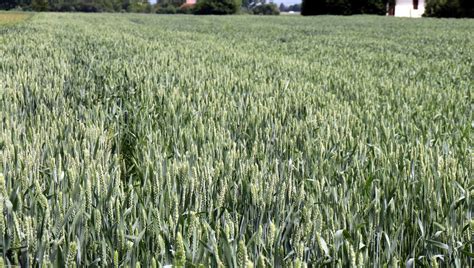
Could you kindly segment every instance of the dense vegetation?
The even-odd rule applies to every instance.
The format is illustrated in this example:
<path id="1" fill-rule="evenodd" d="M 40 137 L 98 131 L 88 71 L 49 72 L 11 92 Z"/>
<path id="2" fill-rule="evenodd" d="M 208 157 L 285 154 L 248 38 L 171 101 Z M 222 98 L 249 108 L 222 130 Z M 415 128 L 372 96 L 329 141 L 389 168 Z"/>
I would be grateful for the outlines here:
<path id="1" fill-rule="evenodd" d="M 230 14 L 234 14 L 238 12 L 242 6 L 241 0 L 199 0 L 197 6 L 192 8 L 182 5 L 187 1 L 183 0 L 162 0 L 152 6 L 148 0 L 57 0 L 4 0 L 0 5 L 0 9 L 16 9 L 40 11 L 83 12 L 124 12 L 147 13 L 185 13 L 208 14 L 217 14 L 221 15 Z M 266 2 L 262 0 L 255 0 L 251 1 L 246 1 L 246 4 L 254 6 Z"/>
<path id="2" fill-rule="evenodd" d="M 342 15 L 365 14 L 375 14 L 382 15 L 386 14 L 387 8 L 387 2 L 390 0 L 302 0 L 302 15 L 318 15 L 327 14 Z"/>
<path id="3" fill-rule="evenodd" d="M 268 3 L 270 4 L 263 4 L 256 6 L 251 9 L 252 13 L 252 14 L 259 15 L 279 15 L 280 13 L 280 11 L 277 5 L 272 3 Z"/>
<path id="4" fill-rule="evenodd" d="M 130 15 L 41 14 L 14 26 L 0 28 L 0 244 L 1 262 L 29 267 L 52 263 L 58 266 L 154 267 L 172 263 L 178 267 L 201 264 L 215 267 L 319 266 L 342 267 L 424 267 L 468 267 L 472 250 L 473 218 L 473 155 L 472 62 L 474 34 L 472 20 L 409 20 L 372 17 L 213 17 Z"/>
<path id="5" fill-rule="evenodd" d="M 465 17 L 474 18 L 474 1 L 470 0 L 448 0 L 450 1 L 442 0 L 427 0 L 426 10 L 425 12 L 425 16 L 436 17 Z"/>
<path id="6" fill-rule="evenodd" d="M 29 18 L 30 16 L 29 14 L 21 12 L 19 13 L 7 12 L 9 13 L 1 13 L 0 11 L 0 26 L 10 25 L 18 23 L 23 21 Z"/>
<path id="7" fill-rule="evenodd" d="M 17 8 L 25 10 L 44 11 L 53 11 L 72 12 L 76 11 L 81 12 L 152 12 L 152 7 L 148 0 L 3 0 L 0 4 L 0 9 L 12 9 Z"/>
<path id="8" fill-rule="evenodd" d="M 287 12 L 291 11 L 302 12 L 303 15 L 320 15 L 327 14 L 342 15 L 365 14 L 373 14 L 384 15 L 387 11 L 387 4 L 395 2 L 392 0 L 303 0 L 302 4 L 286 6 L 282 3 L 278 9 L 265 0 L 199 0 L 196 9 L 184 6 L 185 0 L 160 0 L 157 4 L 153 5 L 147 0 L 2 0 L 0 3 L 0 9 L 6 10 L 15 9 L 39 11 L 84 12 L 127 12 L 150 13 L 165 13 L 169 14 L 180 13 L 213 14 L 217 14 L 221 15 L 238 13 L 241 8 L 247 11 L 251 14 L 278 14 L 278 10 Z M 425 16 L 432 17 L 474 17 L 474 1 L 470 0 L 427 0 Z"/>
<path id="9" fill-rule="evenodd" d="M 373 14 L 384 15 L 387 11 L 387 4 L 396 2 L 394 0 L 303 0 L 302 9 L 302 15 L 315 15 L 328 14 L 341 15 L 364 14 Z M 426 0 L 426 9 L 425 16 L 432 17 L 474 17 L 474 1 L 470 0 Z"/>
<path id="10" fill-rule="evenodd" d="M 197 3 L 193 13 L 201 15 L 219 15 L 236 14 L 240 9 L 242 4 L 241 0 L 201 0 L 197 2 Z"/>

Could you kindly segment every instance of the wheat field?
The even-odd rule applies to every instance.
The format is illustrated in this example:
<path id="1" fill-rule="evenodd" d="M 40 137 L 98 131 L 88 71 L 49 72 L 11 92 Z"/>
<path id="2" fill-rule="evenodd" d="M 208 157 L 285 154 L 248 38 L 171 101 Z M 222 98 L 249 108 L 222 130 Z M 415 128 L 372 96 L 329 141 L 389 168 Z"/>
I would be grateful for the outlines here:
<path id="1" fill-rule="evenodd" d="M 72 267 L 156 267 L 171 265 L 178 267 L 469 267 L 473 253 L 474 140 L 473 93 L 474 20 L 419 19 L 415 20 L 369 16 L 304 18 L 297 16 L 272 17 L 242 16 L 222 17 L 40 13 L 22 23 L 0 27 L 0 207 L 0 257 L 4 265 Z"/>
<path id="2" fill-rule="evenodd" d="M 0 12 L 0 27 L 2 26 L 15 24 L 23 21 L 31 17 L 31 15 L 27 13 L 23 13 L 7 12 Z"/>

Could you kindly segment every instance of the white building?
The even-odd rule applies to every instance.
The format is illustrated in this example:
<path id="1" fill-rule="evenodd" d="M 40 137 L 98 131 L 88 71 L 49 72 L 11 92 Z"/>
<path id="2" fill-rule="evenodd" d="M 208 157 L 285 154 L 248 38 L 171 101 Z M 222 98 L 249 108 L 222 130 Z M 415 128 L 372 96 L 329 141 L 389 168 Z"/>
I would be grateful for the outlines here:
<path id="1" fill-rule="evenodd" d="M 421 17 L 425 11 L 425 1 L 427 0 L 396 0 L 394 6 L 389 6 L 388 9 L 388 15 L 392 16 L 401 17 Z"/>

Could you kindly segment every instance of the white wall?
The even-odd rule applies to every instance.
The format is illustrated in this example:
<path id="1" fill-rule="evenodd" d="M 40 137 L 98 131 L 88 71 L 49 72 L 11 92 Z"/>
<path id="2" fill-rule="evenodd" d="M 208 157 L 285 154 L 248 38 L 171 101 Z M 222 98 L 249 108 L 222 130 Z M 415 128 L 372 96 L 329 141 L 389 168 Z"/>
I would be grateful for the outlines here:
<path id="1" fill-rule="evenodd" d="M 413 0 L 396 0 L 395 12 L 395 16 L 398 17 L 421 17 L 423 14 L 425 10 L 425 0 L 419 0 L 418 7 L 417 11 L 413 9 Z"/>

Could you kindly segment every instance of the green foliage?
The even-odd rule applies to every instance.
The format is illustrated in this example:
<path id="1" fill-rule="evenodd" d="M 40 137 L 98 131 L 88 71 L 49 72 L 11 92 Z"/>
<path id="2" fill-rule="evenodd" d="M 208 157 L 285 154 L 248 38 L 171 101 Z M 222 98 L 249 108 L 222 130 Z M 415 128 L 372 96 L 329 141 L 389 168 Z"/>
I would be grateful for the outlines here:
<path id="1" fill-rule="evenodd" d="M 167 5 L 157 5 L 155 8 L 155 13 L 160 14 L 176 14 L 178 12 L 178 8 L 174 5 L 170 4 L 165 4 Z"/>
<path id="2" fill-rule="evenodd" d="M 199 0 L 196 5 L 194 9 L 194 13 L 200 15 L 225 15 L 236 14 L 240 10 L 241 4 L 241 0 Z"/>
<path id="3" fill-rule="evenodd" d="M 268 4 L 265 4 L 259 5 L 253 8 L 252 9 L 252 13 L 256 15 L 280 15 L 280 11 L 277 5 L 272 3 Z"/>
<path id="4" fill-rule="evenodd" d="M 31 14 L 23 12 L 0 12 L 0 26 L 10 26 L 24 21 L 31 17 Z M 5 146 L 4 142 L 0 139 L 0 150 L 2 150 Z"/>
<path id="5" fill-rule="evenodd" d="M 387 11 L 387 3 L 390 1 L 384 0 L 352 0 L 351 3 L 351 13 L 354 14 L 368 14 L 385 15 Z"/>
<path id="6" fill-rule="evenodd" d="M 0 9 L 8 10 L 16 8 L 18 6 L 19 6 L 18 0 L 4 0 L 0 1 Z"/>
<path id="7" fill-rule="evenodd" d="M 242 3 L 242 7 L 246 9 L 250 9 L 258 5 L 265 4 L 266 4 L 267 1 L 265 0 L 242 0 L 241 3 Z"/>
<path id="8" fill-rule="evenodd" d="M 384 15 L 386 12 L 387 0 L 303 0 L 302 7 L 302 15 L 319 15 L 328 14 L 341 15 L 364 14 L 373 14 Z"/>
<path id="9" fill-rule="evenodd" d="M 6 3 L 0 3 L 0 9 L 11 9 L 16 7 L 26 9 L 31 9 L 35 11 L 53 11 L 72 12 L 76 11 L 83 12 L 118 12 L 122 11 L 133 12 L 148 13 L 152 12 L 152 7 L 148 0 L 33 0 L 29 1 L 25 0 L 6 0 Z"/>
<path id="10" fill-rule="evenodd" d="M 172 264 L 199 267 L 307 267 L 404 267 L 412 263 L 420 267 L 468 267 L 472 237 L 473 164 L 472 89 L 473 21 L 436 19 L 411 20 L 370 16 L 345 17 L 251 16 L 146 16 L 140 15 L 40 13 L 21 23 L 1 28 L 0 51 L 0 255 L 7 267 L 133 267 L 161 267 Z"/>
<path id="11" fill-rule="evenodd" d="M 425 13 L 424 15 L 430 17 L 465 17 L 474 18 L 474 2 L 470 0 L 428 0 L 426 4 Z"/>
<path id="12" fill-rule="evenodd" d="M 176 7 L 178 7 L 184 4 L 185 2 L 186 4 L 186 0 L 161 0 L 156 4 L 165 6 L 168 5 L 172 5 Z"/>
<path id="13" fill-rule="evenodd" d="M 46 0 L 32 0 L 31 5 L 32 9 L 35 11 L 47 11 L 48 9 L 48 1 Z"/>
<path id="14" fill-rule="evenodd" d="M 305 16 L 314 15 L 318 15 L 323 14 L 324 8 L 326 1 L 324 0 L 312 0 L 314 1 L 307 0 L 303 0 L 302 3 L 302 7 L 301 14 Z"/>
<path id="15" fill-rule="evenodd" d="M 133 1 L 129 1 L 128 5 L 124 8 L 129 12 L 140 13 L 150 13 L 152 8 L 148 0 L 135 0 Z"/>
<path id="16" fill-rule="evenodd" d="M 160 4 L 155 5 L 155 13 L 160 14 L 192 14 L 194 10 L 194 5 L 183 5 L 183 2 L 173 1 L 174 2 L 169 1 L 171 2 L 158 3 Z"/>

